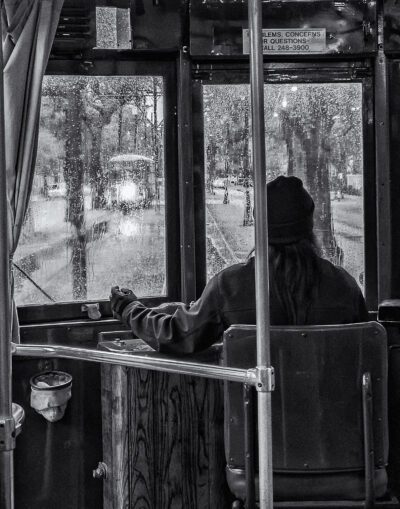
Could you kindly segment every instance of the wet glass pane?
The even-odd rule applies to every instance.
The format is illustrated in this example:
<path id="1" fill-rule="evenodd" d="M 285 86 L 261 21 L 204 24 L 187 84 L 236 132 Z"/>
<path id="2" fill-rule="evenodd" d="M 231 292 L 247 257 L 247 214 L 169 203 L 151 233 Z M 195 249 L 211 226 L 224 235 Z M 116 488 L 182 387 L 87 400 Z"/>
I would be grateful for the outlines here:
<path id="1" fill-rule="evenodd" d="M 57 301 L 67 301 L 108 298 L 111 285 L 130 287 L 140 296 L 166 294 L 164 167 L 163 134 L 163 82 L 161 77 L 110 77 L 46 76 L 44 82 L 42 101 L 38 154 L 30 204 L 14 261 L 19 268 L 14 267 L 17 305 L 49 303 L 44 291 Z"/>
<path id="2" fill-rule="evenodd" d="M 96 47 L 104 49 L 131 49 L 131 44 L 130 8 L 102 7 L 96 7 Z"/>
<path id="3" fill-rule="evenodd" d="M 265 84 L 266 146 L 266 164 L 268 181 L 280 175 L 295 175 L 301 178 L 314 199 L 316 207 L 314 216 L 315 232 L 324 256 L 349 271 L 364 290 L 363 164 L 362 113 L 362 85 L 358 83 L 338 83 L 308 84 Z M 248 85 L 205 85 L 203 89 L 204 107 L 207 231 L 207 258 L 208 278 L 230 264 L 244 260 L 254 245 L 253 210 L 253 182 L 251 166 L 251 119 L 249 106 L 250 92 Z"/>

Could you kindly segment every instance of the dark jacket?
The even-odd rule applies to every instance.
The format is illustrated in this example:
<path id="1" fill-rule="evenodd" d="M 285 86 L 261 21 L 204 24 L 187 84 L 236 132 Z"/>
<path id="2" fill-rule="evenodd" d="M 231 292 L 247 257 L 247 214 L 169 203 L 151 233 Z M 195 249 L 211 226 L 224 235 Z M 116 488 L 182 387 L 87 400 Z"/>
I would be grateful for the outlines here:
<path id="1" fill-rule="evenodd" d="M 219 340 L 223 332 L 232 324 L 256 324 L 256 317 L 254 257 L 244 263 L 236 264 L 220 272 L 210 280 L 199 299 L 190 306 L 180 303 L 166 304 L 151 309 L 136 301 L 128 304 L 122 314 L 122 321 L 130 326 L 135 335 L 144 340 L 152 347 L 158 351 L 178 354 L 191 353 L 207 348 Z M 341 324 L 368 321 L 368 314 L 363 296 L 356 282 L 344 269 L 335 266 L 325 259 L 318 258 L 320 277 L 315 299 L 310 306 L 304 325 Z M 272 294 L 270 298 L 270 313 L 271 325 L 287 325 L 287 319 L 284 311 L 278 303 L 278 299 Z"/>

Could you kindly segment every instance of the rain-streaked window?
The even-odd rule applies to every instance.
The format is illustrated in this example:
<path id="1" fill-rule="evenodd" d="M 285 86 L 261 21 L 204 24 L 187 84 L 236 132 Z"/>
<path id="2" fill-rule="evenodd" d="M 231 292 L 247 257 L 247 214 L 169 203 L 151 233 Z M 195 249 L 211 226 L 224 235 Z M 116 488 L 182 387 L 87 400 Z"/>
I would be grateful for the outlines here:
<path id="1" fill-rule="evenodd" d="M 315 200 L 314 229 L 318 242 L 324 256 L 347 270 L 364 290 L 363 162 L 362 111 L 362 85 L 358 83 L 335 83 L 311 84 L 300 83 L 296 84 L 265 84 L 266 165 L 268 182 L 280 175 L 295 175 L 301 178 Z M 245 260 L 247 255 L 254 246 L 253 207 L 254 203 L 251 144 L 250 90 L 248 85 L 207 85 L 203 87 L 204 109 L 207 230 L 207 269 L 209 277 L 230 264 Z"/>
<path id="2" fill-rule="evenodd" d="M 111 77 L 45 76 L 43 88 L 38 153 L 30 203 L 18 248 L 14 258 L 15 292 L 17 304 L 41 304 L 56 301 L 107 299 L 112 285 L 131 288 L 140 296 L 166 294 L 164 167 L 163 136 L 163 80 L 159 77 Z"/>

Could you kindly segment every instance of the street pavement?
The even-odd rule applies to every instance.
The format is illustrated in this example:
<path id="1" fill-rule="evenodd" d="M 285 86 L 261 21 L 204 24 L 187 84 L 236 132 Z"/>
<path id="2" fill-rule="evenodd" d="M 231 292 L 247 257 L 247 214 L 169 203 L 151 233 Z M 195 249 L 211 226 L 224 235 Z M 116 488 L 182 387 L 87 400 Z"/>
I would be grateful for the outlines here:
<path id="1" fill-rule="evenodd" d="M 165 208 L 163 203 L 158 211 L 154 208 L 133 210 L 127 216 L 119 210 L 90 210 L 88 202 L 85 214 L 85 225 L 86 235 L 83 244 L 86 254 L 87 294 L 79 300 L 94 299 L 108 299 L 111 286 L 117 285 L 134 289 L 138 296 L 159 295 L 165 294 L 166 262 L 165 237 Z M 59 197 L 46 200 L 32 202 L 31 216 L 23 234 L 14 259 L 29 275 L 32 279 L 57 301 L 73 301 L 73 283 L 72 248 L 76 235 L 72 226 L 65 219 L 65 199 Z M 48 299 L 25 277 L 14 268 L 16 301 L 18 305 L 50 303 Z"/>

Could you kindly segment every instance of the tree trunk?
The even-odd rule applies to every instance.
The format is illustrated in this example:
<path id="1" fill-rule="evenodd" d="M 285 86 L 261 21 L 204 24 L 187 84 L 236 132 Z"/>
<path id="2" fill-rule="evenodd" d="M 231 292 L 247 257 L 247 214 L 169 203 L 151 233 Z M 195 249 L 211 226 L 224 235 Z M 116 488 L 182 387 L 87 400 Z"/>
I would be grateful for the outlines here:
<path id="1" fill-rule="evenodd" d="M 286 111 L 282 111 L 281 116 L 282 117 L 281 124 L 282 131 L 284 139 L 286 144 L 288 160 L 287 165 L 287 176 L 293 176 L 295 172 L 295 166 L 294 145 L 295 127 L 294 123 L 290 121 L 289 117 Z"/>
<path id="2" fill-rule="evenodd" d="M 324 126 L 324 121 L 320 119 L 315 127 L 309 130 L 307 138 L 303 138 L 302 143 L 305 150 L 306 172 L 306 176 L 307 186 L 315 202 L 314 223 L 314 229 L 323 251 L 324 255 L 334 261 L 335 255 L 336 243 L 333 230 L 331 208 L 328 163 L 324 144 L 324 140 L 328 138 L 329 133 Z"/>
<path id="3" fill-rule="evenodd" d="M 213 139 L 211 139 L 210 141 L 209 139 L 209 144 L 207 149 L 208 171 L 208 178 L 209 188 L 210 192 L 214 194 L 213 182 L 214 182 L 216 175 L 216 147 L 215 143 Z"/>
<path id="4" fill-rule="evenodd" d="M 314 221 L 314 231 L 322 250 L 322 254 L 336 264 L 343 265 L 343 252 L 337 244 L 334 233 L 333 221 L 331 208 L 328 160 L 328 149 L 327 140 L 329 140 L 333 122 L 324 116 L 316 117 L 314 126 L 309 129 L 295 119 L 293 123 L 288 117 L 283 116 L 282 129 L 288 152 L 288 176 L 297 173 L 294 145 L 294 139 L 298 140 L 305 157 L 304 165 L 305 169 L 305 185 L 314 199 L 315 204 Z"/>
<path id="5" fill-rule="evenodd" d="M 72 291 L 74 300 L 85 300 L 87 297 L 87 273 L 86 250 L 86 232 L 84 210 L 83 177 L 83 167 L 81 155 L 82 149 L 82 135 L 81 116 L 83 108 L 80 91 L 72 93 L 68 100 L 68 107 L 66 111 L 65 126 L 65 152 L 64 177 L 66 185 L 67 199 L 66 220 L 70 222 L 72 226 Z"/>
<path id="6" fill-rule="evenodd" d="M 288 157 L 287 174 L 289 176 L 293 176 L 294 174 L 294 166 L 295 168 L 294 160 L 294 156 L 293 143 L 294 139 L 292 135 L 289 139 L 286 139 L 287 153 Z"/>
<path id="7" fill-rule="evenodd" d="M 153 167 L 154 175 L 155 195 L 156 203 L 155 205 L 157 210 L 160 210 L 160 197 L 159 180 L 160 176 L 159 163 L 159 154 L 158 131 L 158 98 L 156 78 L 153 78 L 153 141 L 154 163 L 154 169 Z"/>
<path id="8" fill-rule="evenodd" d="M 121 154 L 122 152 L 122 132 L 123 112 L 123 103 L 120 103 L 118 111 L 118 153 Z"/>
<path id="9" fill-rule="evenodd" d="M 90 131 L 91 133 L 92 143 L 89 162 L 89 171 L 91 187 L 93 191 L 92 205 L 94 209 L 99 209 L 104 208 L 106 200 L 105 199 L 105 177 L 103 173 L 101 159 L 102 125 L 91 125 Z"/>
<path id="10" fill-rule="evenodd" d="M 136 116 L 135 121 L 133 135 L 133 151 L 134 153 L 138 153 L 138 124 L 139 126 L 138 120 L 138 116 Z"/>
<path id="11" fill-rule="evenodd" d="M 249 152 L 249 148 L 248 144 L 250 139 L 249 134 L 249 119 L 247 110 L 245 111 L 244 126 L 243 134 L 242 138 L 243 154 L 242 162 L 243 160 L 243 184 L 245 189 L 244 194 L 244 209 L 243 226 L 249 226 L 253 225 L 253 213 L 251 204 L 250 191 L 249 189 L 250 185 L 250 178 L 251 174 L 250 165 Z"/>

